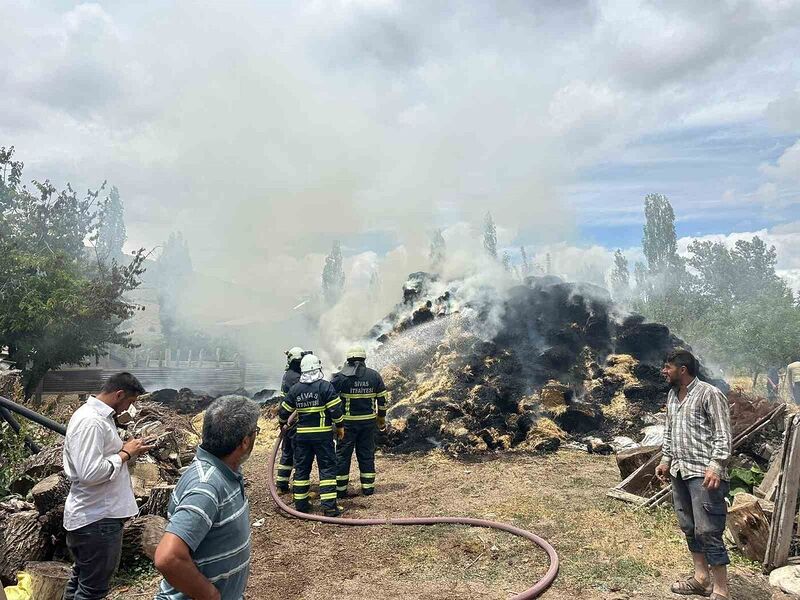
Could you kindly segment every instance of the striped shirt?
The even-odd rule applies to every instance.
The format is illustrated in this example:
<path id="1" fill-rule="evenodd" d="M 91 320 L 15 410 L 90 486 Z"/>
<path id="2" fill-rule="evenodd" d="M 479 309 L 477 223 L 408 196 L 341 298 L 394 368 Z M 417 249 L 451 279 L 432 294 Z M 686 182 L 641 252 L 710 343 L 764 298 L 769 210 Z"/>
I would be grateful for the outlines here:
<path id="1" fill-rule="evenodd" d="M 667 414 L 662 451 L 662 464 L 670 464 L 670 472 L 673 477 L 681 476 L 684 480 L 694 477 L 704 477 L 706 469 L 710 468 L 724 480 L 728 480 L 727 465 L 732 453 L 732 441 L 729 404 L 724 394 L 714 386 L 696 378 L 687 386 L 687 394 L 682 403 L 678 398 L 677 390 L 673 387 L 669 392 L 667 400 Z"/>
<path id="2" fill-rule="evenodd" d="M 195 459 L 179 481 L 171 497 L 168 508 L 169 522 L 165 530 L 179 537 L 190 547 L 193 560 L 202 574 L 217 587 L 223 600 L 241 600 L 247 584 L 251 554 L 250 539 L 249 505 L 245 496 L 242 476 L 228 467 L 225 463 L 202 448 L 198 447 Z M 166 580 L 162 580 L 155 600 L 189 600 L 188 596 L 174 589 Z"/>

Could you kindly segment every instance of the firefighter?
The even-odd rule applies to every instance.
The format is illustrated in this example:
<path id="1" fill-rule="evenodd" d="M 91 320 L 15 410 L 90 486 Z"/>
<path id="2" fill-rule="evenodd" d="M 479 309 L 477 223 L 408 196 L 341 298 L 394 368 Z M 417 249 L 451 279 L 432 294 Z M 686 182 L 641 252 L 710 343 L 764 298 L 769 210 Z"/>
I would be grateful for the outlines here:
<path id="1" fill-rule="evenodd" d="M 333 437 L 335 428 L 338 440 L 344 438 L 343 417 L 341 401 L 332 384 L 324 379 L 319 358 L 312 354 L 307 354 L 301 360 L 301 374 L 299 382 L 293 385 L 280 405 L 279 420 L 284 427 L 292 413 L 296 411 L 298 416 L 294 441 L 294 467 L 293 496 L 295 507 L 300 512 L 310 512 L 309 492 L 311 467 L 316 456 L 320 483 L 319 489 L 321 503 L 325 516 L 339 516 L 341 512 L 336 503 L 336 456 Z"/>
<path id="2" fill-rule="evenodd" d="M 284 437 L 281 456 L 277 468 L 276 485 L 279 490 L 283 492 L 289 492 L 289 483 L 294 462 L 294 458 L 293 441 L 295 433 L 294 427 L 287 429 Z M 287 365 L 283 377 L 281 387 L 281 396 L 285 398 L 286 395 L 293 385 L 299 381 L 301 374 L 301 363 L 302 357 L 306 354 L 301 347 L 293 347 L 285 353 L 287 357 Z"/>
<path id="3" fill-rule="evenodd" d="M 354 449 L 358 462 L 362 495 L 368 496 L 375 492 L 375 445 L 376 429 L 385 430 L 388 392 L 379 373 L 365 365 L 366 351 L 362 346 L 353 346 L 347 353 L 346 362 L 341 371 L 333 376 L 332 383 L 342 399 L 344 408 L 345 438 L 337 445 L 337 493 L 339 498 L 347 498 L 351 460 Z"/>

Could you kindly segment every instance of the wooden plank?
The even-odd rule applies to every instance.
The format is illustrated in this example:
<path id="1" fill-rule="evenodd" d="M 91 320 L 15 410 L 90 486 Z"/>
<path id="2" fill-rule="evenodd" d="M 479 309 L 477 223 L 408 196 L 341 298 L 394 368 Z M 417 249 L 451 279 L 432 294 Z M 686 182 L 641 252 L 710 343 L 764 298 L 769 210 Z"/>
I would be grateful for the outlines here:
<path id="1" fill-rule="evenodd" d="M 641 505 L 646 499 L 640 496 L 614 488 L 612 488 L 605 494 L 609 497 L 631 503 L 637 505 Z"/>
<path id="2" fill-rule="evenodd" d="M 762 482 L 754 491 L 754 495 L 769 501 L 774 501 L 782 460 L 783 450 L 782 446 L 772 461 Z"/>
<path id="3" fill-rule="evenodd" d="M 769 572 L 776 568 L 786 565 L 794 529 L 798 491 L 800 487 L 800 416 L 794 416 L 788 424 L 784 437 L 781 470 L 778 480 L 775 509 L 770 527 L 768 543 L 763 565 L 765 571 Z"/>

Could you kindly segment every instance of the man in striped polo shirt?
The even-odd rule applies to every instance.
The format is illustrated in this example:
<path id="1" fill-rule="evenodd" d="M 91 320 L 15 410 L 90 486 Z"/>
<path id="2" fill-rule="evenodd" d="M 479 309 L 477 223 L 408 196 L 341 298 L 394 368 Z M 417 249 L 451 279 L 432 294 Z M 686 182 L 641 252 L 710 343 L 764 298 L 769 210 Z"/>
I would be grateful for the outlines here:
<path id="1" fill-rule="evenodd" d="M 203 424 L 202 444 L 198 447 L 195 459 L 179 481 L 170 500 L 168 510 L 169 523 L 155 553 L 155 565 L 164 577 L 154 600 L 242 600 L 247 583 L 250 560 L 250 536 L 249 509 L 239 468 L 252 452 L 258 430 L 259 409 L 255 402 L 240 396 L 224 396 L 212 403 L 206 411 Z"/>

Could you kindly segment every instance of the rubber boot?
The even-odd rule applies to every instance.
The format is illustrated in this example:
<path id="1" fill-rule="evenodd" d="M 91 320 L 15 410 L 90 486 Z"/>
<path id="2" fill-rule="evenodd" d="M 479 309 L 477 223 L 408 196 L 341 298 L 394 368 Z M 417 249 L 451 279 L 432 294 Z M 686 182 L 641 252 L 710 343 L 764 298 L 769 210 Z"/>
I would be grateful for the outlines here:
<path id="1" fill-rule="evenodd" d="M 306 502 L 295 502 L 295 509 L 299 512 L 306 513 L 310 513 L 311 511 L 310 503 Z"/>
<path id="2" fill-rule="evenodd" d="M 278 491 L 283 493 L 287 493 L 290 491 L 290 487 L 288 483 L 282 482 L 277 484 L 276 485 Z"/>
<path id="3" fill-rule="evenodd" d="M 340 507 L 336 506 L 333 508 L 328 508 L 324 509 L 324 515 L 327 517 L 337 517 L 341 515 L 342 511 Z"/>
<path id="4" fill-rule="evenodd" d="M 365 496 L 370 496 L 374 494 L 374 488 L 362 488 L 362 495 Z"/>
<path id="5" fill-rule="evenodd" d="M 337 499 L 345 499 L 349 497 L 349 494 L 347 490 L 337 490 Z"/>

